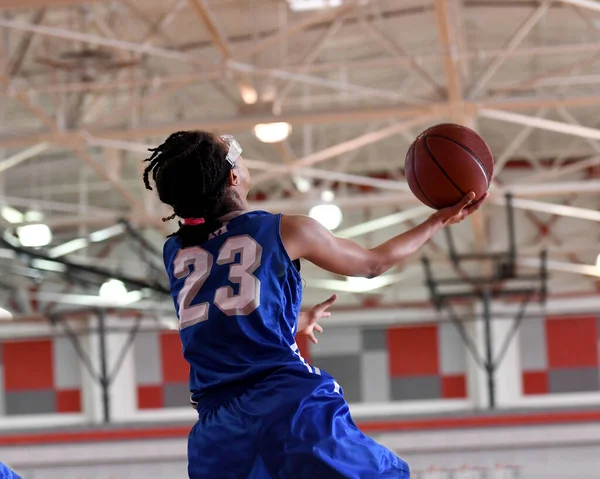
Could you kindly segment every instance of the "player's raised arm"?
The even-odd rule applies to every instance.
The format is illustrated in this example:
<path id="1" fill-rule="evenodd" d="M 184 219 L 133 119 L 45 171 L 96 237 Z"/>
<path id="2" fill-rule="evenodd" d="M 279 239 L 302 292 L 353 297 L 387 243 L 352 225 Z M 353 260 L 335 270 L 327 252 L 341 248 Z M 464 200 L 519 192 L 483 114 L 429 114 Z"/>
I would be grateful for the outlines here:
<path id="1" fill-rule="evenodd" d="M 372 278 L 382 274 L 414 253 L 422 246 L 438 231 L 446 225 L 458 223 L 478 209 L 487 195 L 475 204 L 471 204 L 475 195 L 471 192 L 457 205 L 437 211 L 421 224 L 410 230 L 403 233 L 372 249 L 368 249 L 350 240 L 338 238 L 314 219 L 306 216 L 284 215 L 281 224 L 281 233 L 285 248 L 292 259 L 304 258 L 327 271 L 342 275 Z"/>

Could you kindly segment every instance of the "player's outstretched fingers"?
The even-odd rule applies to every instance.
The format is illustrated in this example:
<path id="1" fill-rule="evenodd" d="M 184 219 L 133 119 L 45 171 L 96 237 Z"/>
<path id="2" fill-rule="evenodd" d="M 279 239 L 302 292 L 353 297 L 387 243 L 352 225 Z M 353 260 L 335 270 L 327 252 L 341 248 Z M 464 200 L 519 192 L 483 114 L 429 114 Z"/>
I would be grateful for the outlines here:
<path id="1" fill-rule="evenodd" d="M 319 324 L 315 324 L 314 327 L 314 331 L 315 329 L 318 333 L 322 333 L 323 332 L 323 328 Z"/>
<path id="2" fill-rule="evenodd" d="M 467 211 L 468 215 L 469 215 L 478 210 L 483 203 L 487 198 L 490 195 L 487 191 L 478 201 L 469 206 L 468 205 Z"/>
<path id="3" fill-rule="evenodd" d="M 334 304 L 334 303 L 337 299 L 337 295 L 334 294 L 329 298 L 318 305 L 316 306 L 319 310 L 323 311 L 327 310 L 330 306 Z"/>
<path id="4" fill-rule="evenodd" d="M 460 209 L 461 211 L 471 204 L 474 199 L 476 195 L 473 191 L 472 191 L 465 195 L 459 204 L 460 205 Z"/>

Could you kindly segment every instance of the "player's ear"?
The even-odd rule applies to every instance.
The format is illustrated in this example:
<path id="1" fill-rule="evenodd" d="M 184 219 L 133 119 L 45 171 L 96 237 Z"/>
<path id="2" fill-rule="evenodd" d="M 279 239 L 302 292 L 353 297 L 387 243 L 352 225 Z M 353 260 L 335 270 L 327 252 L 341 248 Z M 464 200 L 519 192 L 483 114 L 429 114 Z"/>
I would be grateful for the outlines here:
<path id="1" fill-rule="evenodd" d="M 231 169 L 229 175 L 228 182 L 230 186 L 237 186 L 240 184 L 241 180 L 239 173 L 236 168 L 232 168 L 234 169 Z"/>

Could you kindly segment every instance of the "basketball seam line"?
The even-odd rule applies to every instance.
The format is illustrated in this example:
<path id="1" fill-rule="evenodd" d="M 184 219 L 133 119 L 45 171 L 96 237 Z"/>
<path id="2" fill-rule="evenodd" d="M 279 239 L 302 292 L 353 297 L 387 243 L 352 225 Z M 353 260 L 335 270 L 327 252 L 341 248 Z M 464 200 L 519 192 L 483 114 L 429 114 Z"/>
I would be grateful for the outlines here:
<path id="1" fill-rule="evenodd" d="M 437 166 L 442 173 L 447 179 L 456 189 L 463 197 L 466 195 L 451 178 L 441 166 L 436 159 L 430 149 L 427 143 L 427 137 L 425 137 L 424 140 L 424 145 L 432 160 Z"/>
<path id="2" fill-rule="evenodd" d="M 442 135 L 438 134 L 428 135 L 428 136 L 434 138 L 439 138 L 444 139 L 456 145 L 471 155 L 475 160 L 478 164 L 482 170 L 486 179 L 487 186 L 489 187 L 490 183 L 490 178 L 488 177 L 488 173 L 483 163 L 475 153 L 471 150 L 465 146 L 452 139 Z"/>
<path id="3" fill-rule="evenodd" d="M 418 177 L 418 168 L 416 168 L 414 156 L 416 152 L 416 146 L 414 143 L 409 149 L 409 154 L 411 149 L 412 149 L 413 164 L 413 168 L 415 180 L 419 189 L 421 192 L 428 200 L 435 209 L 440 209 L 436 202 L 434 202 L 422 187 Z"/>

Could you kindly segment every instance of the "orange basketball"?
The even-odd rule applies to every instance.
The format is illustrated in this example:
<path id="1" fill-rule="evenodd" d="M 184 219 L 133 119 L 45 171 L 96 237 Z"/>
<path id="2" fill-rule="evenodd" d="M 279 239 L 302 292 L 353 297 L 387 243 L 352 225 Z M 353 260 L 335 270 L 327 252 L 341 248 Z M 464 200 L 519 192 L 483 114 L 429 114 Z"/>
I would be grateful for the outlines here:
<path id="1" fill-rule="evenodd" d="M 427 129 L 418 136 L 408 150 L 405 163 L 405 174 L 410 189 L 419 200 L 431 208 L 440 209 L 457 204 L 468 192 L 473 191 L 476 195 L 475 201 L 481 198 L 488 190 L 493 176 L 494 162 L 492 152 L 481 136 L 473 130 L 464 126 L 446 123 L 437 125 Z"/>

